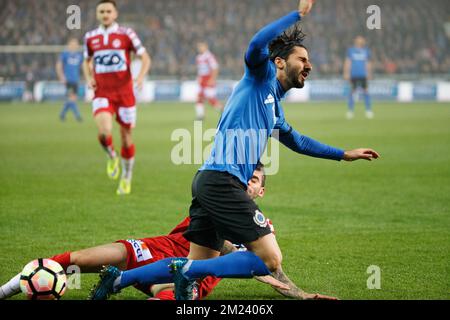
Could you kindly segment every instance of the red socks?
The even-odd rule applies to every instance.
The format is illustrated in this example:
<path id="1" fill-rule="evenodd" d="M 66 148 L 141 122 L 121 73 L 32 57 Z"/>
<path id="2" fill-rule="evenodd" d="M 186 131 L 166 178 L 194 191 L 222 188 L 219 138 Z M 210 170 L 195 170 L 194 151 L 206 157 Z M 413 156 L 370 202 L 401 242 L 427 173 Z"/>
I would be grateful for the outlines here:
<path id="1" fill-rule="evenodd" d="M 105 150 L 111 158 L 114 158 L 116 156 L 113 145 L 113 140 L 112 135 L 108 135 L 108 136 L 100 134 L 99 136 L 98 134 L 98 139 L 100 143 Z"/>
<path id="2" fill-rule="evenodd" d="M 127 160 L 133 158 L 135 155 L 135 145 L 133 144 L 128 147 L 122 146 L 121 153 L 122 158 Z"/>
<path id="3" fill-rule="evenodd" d="M 59 263 L 63 268 L 66 272 L 66 270 L 71 263 L 70 257 L 71 253 L 72 252 L 65 252 L 65 253 L 53 256 L 50 259 L 55 261 Z"/>

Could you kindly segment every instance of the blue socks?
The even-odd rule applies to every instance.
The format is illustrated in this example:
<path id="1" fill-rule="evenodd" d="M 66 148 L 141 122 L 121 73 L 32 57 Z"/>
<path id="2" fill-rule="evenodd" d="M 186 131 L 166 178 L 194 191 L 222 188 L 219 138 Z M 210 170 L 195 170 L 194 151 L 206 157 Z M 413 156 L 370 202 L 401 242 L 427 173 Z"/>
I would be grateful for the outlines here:
<path id="1" fill-rule="evenodd" d="M 270 272 L 262 260 L 256 255 L 250 251 L 245 251 L 243 252 L 236 252 L 215 258 L 204 260 L 194 260 L 187 263 L 183 269 L 184 275 L 190 279 L 202 278 L 209 275 L 221 278 L 249 278 L 256 276 L 268 275 Z"/>
<path id="2" fill-rule="evenodd" d="M 165 283 L 169 283 L 173 282 L 173 276 L 170 272 L 169 266 L 174 258 L 167 258 L 147 265 L 139 268 L 129 270 L 122 272 L 120 282 L 120 289 L 133 285 L 137 283 L 143 285 L 158 284 Z"/>
<path id="3" fill-rule="evenodd" d="M 75 116 L 78 121 L 82 121 L 82 118 L 77 105 L 75 102 L 71 101 L 66 101 L 60 114 L 60 118 L 63 122 L 65 119 L 66 114 L 70 109 L 74 114 Z"/>
<path id="4" fill-rule="evenodd" d="M 222 278 L 249 278 L 256 276 L 269 275 L 270 272 L 262 260 L 253 253 L 249 251 L 243 252 L 236 252 L 215 258 L 204 260 L 189 260 L 183 268 L 183 274 L 190 279 L 202 278 L 209 275 Z M 135 284 L 146 285 L 166 283 L 173 283 L 173 276 L 170 270 L 169 266 L 174 258 L 167 258 L 142 267 L 122 272 L 120 280 L 119 290 Z"/>
<path id="5" fill-rule="evenodd" d="M 348 102 L 348 107 L 349 111 L 353 112 L 354 110 L 354 95 L 352 91 L 351 90 L 349 95 Z"/>
<path id="6" fill-rule="evenodd" d="M 366 111 L 371 111 L 372 109 L 371 99 L 369 93 L 364 92 L 363 94 Z M 354 95 L 351 93 L 350 92 L 348 99 L 348 107 L 349 111 L 353 112 L 355 103 L 354 100 Z"/>
<path id="7" fill-rule="evenodd" d="M 366 111 L 371 111 L 372 108 L 371 101 L 369 93 L 364 93 L 364 99 L 365 103 Z"/>

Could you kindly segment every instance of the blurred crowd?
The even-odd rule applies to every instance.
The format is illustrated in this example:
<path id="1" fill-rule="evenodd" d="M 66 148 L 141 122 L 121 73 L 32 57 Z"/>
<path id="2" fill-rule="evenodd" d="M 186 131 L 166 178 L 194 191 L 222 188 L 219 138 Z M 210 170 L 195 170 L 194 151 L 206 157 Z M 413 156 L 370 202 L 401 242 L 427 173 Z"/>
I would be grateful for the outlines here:
<path id="1" fill-rule="evenodd" d="M 374 73 L 378 75 L 401 74 L 450 74 L 450 37 L 445 31 L 446 22 L 448 27 L 450 15 L 448 0 L 391 0 L 379 1 L 381 12 L 381 30 L 369 30 L 366 26 L 366 21 L 369 16 L 365 9 L 375 1 L 369 0 L 318 0 L 311 15 L 304 19 L 303 28 L 308 37 L 305 43 L 310 50 L 310 57 L 313 63 L 315 77 L 341 77 L 346 51 L 356 35 L 364 35 L 372 52 Z M 243 56 L 249 41 L 255 32 L 264 25 L 296 8 L 297 0 L 153 0 L 149 1 L 135 0 L 117 0 L 119 11 L 119 23 L 134 28 L 153 58 L 152 77 L 169 77 L 182 79 L 195 78 L 196 41 L 206 40 L 221 65 L 220 78 L 240 79 L 243 72 Z M 0 31 L 0 45 L 63 45 L 70 36 L 76 36 L 82 41 L 85 32 L 96 27 L 95 10 L 96 0 L 0 0 L 0 20 L 2 24 Z M 31 76 L 40 79 L 56 79 L 54 67 L 58 55 L 54 53 L 4 53 L 0 48 L 0 77 L 8 79 L 24 79 Z M 81 30 L 69 31 L 66 26 L 67 7 L 75 2 L 81 7 Z"/>

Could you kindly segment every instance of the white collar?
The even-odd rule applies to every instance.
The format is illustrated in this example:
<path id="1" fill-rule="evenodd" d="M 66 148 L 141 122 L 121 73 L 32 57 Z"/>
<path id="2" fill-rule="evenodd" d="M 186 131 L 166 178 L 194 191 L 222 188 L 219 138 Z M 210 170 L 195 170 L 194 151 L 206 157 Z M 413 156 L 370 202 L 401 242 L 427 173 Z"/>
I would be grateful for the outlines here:
<path id="1" fill-rule="evenodd" d="M 99 26 L 99 30 L 103 33 L 107 33 L 108 34 L 114 32 L 118 30 L 119 26 L 115 21 L 112 25 L 107 28 L 106 28 L 102 25 Z"/>

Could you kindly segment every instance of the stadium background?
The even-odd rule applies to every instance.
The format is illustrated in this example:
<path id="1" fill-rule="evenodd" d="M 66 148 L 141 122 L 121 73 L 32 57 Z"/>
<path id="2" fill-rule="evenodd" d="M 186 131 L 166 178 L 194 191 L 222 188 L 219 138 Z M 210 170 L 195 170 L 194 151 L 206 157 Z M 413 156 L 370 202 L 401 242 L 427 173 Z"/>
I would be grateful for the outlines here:
<path id="1" fill-rule="evenodd" d="M 449 299 L 450 181 L 449 83 L 450 79 L 450 12 L 448 2 L 441 0 L 423 1 L 319 0 L 303 25 L 314 68 L 306 95 L 300 91 L 289 96 L 285 111 L 290 122 L 302 132 L 331 144 L 346 147 L 369 146 L 381 152 L 383 159 L 374 163 L 336 164 L 301 157 L 281 148 L 280 173 L 268 179 L 268 194 L 260 203 L 263 210 L 274 221 L 284 257 L 285 271 L 300 287 L 349 299 Z M 14 275 L 32 258 L 113 241 L 120 238 L 158 235 L 167 232 L 187 213 L 191 179 L 198 165 L 175 166 L 170 162 L 171 132 L 178 127 L 192 130 L 193 105 L 179 100 L 191 101 L 195 75 L 195 42 L 206 38 L 221 65 L 219 94 L 224 100 L 243 71 L 243 55 L 249 40 L 259 27 L 295 8 L 296 1 L 249 0 L 119 1 L 119 23 L 134 27 L 154 60 L 136 130 L 138 153 L 133 194 L 128 199 L 117 199 L 103 172 L 103 156 L 95 141 L 95 129 L 90 117 L 89 102 L 82 105 L 85 122 L 79 125 L 70 119 L 61 124 L 57 118 L 65 87 L 56 81 L 55 62 L 67 39 L 73 35 L 81 39 L 85 32 L 96 26 L 93 1 L 19 0 L 0 0 L 0 116 L 1 149 L 0 190 L 0 283 Z M 357 118 L 351 122 L 345 120 L 345 97 L 348 87 L 341 77 L 346 48 L 357 34 L 364 34 L 373 53 L 374 79 L 369 86 L 374 98 L 375 120 L 363 120 L 362 106 L 357 105 Z M 216 290 L 212 299 L 272 299 L 279 297 L 268 288 L 249 280 L 226 280 Z M 366 8 L 374 3 L 381 7 L 382 30 L 368 30 L 365 25 L 367 17 Z M 81 9 L 81 30 L 69 31 L 66 27 L 66 8 L 75 2 Z M 382 289 L 367 290 L 368 265 L 379 265 L 382 270 Z M 83 299 L 95 276 L 83 276 L 82 288 L 68 293 L 67 298 Z M 204 127 L 214 129 L 219 116 L 210 109 Z M 143 299 L 142 295 L 130 289 L 117 297 Z M 37 102 L 32 101 L 27 89 L 32 91 Z"/>

